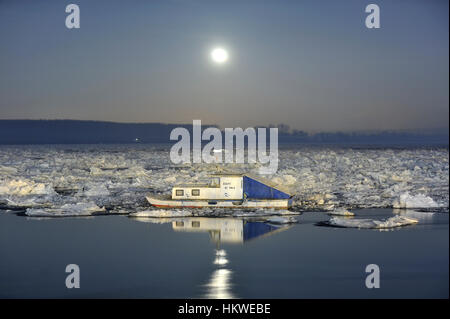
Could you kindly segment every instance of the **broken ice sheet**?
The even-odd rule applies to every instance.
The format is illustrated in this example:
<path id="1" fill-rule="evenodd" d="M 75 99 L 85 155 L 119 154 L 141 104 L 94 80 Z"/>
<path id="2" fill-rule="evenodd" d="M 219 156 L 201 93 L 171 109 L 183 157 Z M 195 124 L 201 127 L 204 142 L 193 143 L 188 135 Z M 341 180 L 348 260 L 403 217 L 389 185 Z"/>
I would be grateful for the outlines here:
<path id="1" fill-rule="evenodd" d="M 56 209 L 65 204 L 92 201 L 100 207 L 105 206 L 113 210 L 117 206 L 130 208 L 131 212 L 146 210 L 149 206 L 144 197 L 146 193 L 168 194 L 175 183 L 203 180 L 211 172 L 212 166 L 207 164 L 171 165 L 169 155 L 170 147 L 150 145 L 142 146 L 116 146 L 112 145 L 86 146 L 67 146 L 3 146 L 0 150 L 0 199 L 3 203 L 8 199 L 11 205 L 37 208 L 46 205 Z M 332 210 L 336 207 L 358 208 L 385 207 L 438 206 L 449 207 L 449 152 L 447 148 L 427 149 L 423 148 L 399 149 L 364 149 L 313 147 L 279 149 L 279 170 L 266 178 L 282 184 L 295 194 L 294 204 L 301 209 Z M 244 164 L 234 168 L 244 171 L 257 171 L 257 166 Z"/>

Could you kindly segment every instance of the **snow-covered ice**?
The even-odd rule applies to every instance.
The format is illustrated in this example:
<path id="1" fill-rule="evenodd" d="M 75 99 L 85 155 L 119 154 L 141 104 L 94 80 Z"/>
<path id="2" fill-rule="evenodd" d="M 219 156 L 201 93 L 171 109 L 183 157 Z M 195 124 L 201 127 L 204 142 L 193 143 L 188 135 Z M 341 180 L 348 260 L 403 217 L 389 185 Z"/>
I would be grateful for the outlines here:
<path id="1" fill-rule="evenodd" d="M 0 195 L 14 195 L 18 196 L 35 195 L 51 195 L 55 193 L 54 189 L 50 185 L 46 185 L 43 183 L 37 183 L 33 181 L 16 179 L 9 180 L 4 180 L 0 185 Z"/>
<path id="2" fill-rule="evenodd" d="M 163 209 L 160 209 L 156 210 L 149 210 L 132 213 L 129 214 L 130 217 L 145 217 L 158 218 L 179 217 L 188 217 L 193 216 L 192 212 L 188 210 L 173 210 Z"/>
<path id="3" fill-rule="evenodd" d="M 387 220 L 364 219 L 358 219 L 338 217 L 332 217 L 328 222 L 329 225 L 334 226 L 350 228 L 356 228 L 381 229 L 392 228 L 414 224 L 418 223 L 418 220 L 413 218 L 399 215 L 388 218 Z"/>
<path id="4" fill-rule="evenodd" d="M 149 206 L 145 198 L 146 193 L 169 194 L 173 185 L 182 182 L 195 182 L 204 180 L 216 166 L 207 164 L 177 165 L 171 163 L 169 156 L 170 146 L 160 145 L 76 145 L 54 146 L 0 146 L 0 202 L 2 206 L 58 209 L 66 204 L 93 203 L 108 210 L 134 212 L 148 210 Z M 340 207 L 349 209 L 379 207 L 390 207 L 415 208 L 432 207 L 449 208 L 449 148 L 360 149 L 329 147 L 299 147 L 295 148 L 280 148 L 278 173 L 264 177 L 281 184 L 294 194 L 294 210 L 333 210 Z M 243 172 L 258 173 L 259 164 L 227 164 L 222 167 Z"/>
<path id="5" fill-rule="evenodd" d="M 128 216 L 133 217 L 166 218 L 188 217 L 192 216 L 213 217 L 225 216 L 232 217 L 265 217 L 286 216 L 289 220 L 289 216 L 302 214 L 300 212 L 296 212 L 287 210 L 277 210 L 273 209 L 263 210 L 245 211 L 239 210 L 215 209 L 217 210 L 209 209 L 204 209 L 202 210 L 185 208 L 187 209 L 152 209 L 131 213 Z"/>
<path id="6" fill-rule="evenodd" d="M 27 216 L 38 217 L 62 217 L 85 216 L 90 216 L 94 213 L 105 212 L 105 207 L 98 207 L 95 203 L 89 202 L 88 203 L 66 204 L 58 208 L 42 209 L 38 209 L 28 208 L 25 213 Z"/>
<path id="7" fill-rule="evenodd" d="M 408 191 L 405 193 L 400 195 L 398 200 L 395 201 L 393 205 L 394 208 L 408 208 L 406 209 L 415 208 L 435 208 L 439 207 L 439 203 L 438 205 L 431 197 L 423 195 L 423 194 L 414 195 L 410 195 Z"/>
<path id="8" fill-rule="evenodd" d="M 329 215 L 344 216 L 352 216 L 356 215 L 352 212 L 351 212 L 344 208 L 338 208 L 340 209 L 336 209 L 333 211 L 328 212 Z"/>

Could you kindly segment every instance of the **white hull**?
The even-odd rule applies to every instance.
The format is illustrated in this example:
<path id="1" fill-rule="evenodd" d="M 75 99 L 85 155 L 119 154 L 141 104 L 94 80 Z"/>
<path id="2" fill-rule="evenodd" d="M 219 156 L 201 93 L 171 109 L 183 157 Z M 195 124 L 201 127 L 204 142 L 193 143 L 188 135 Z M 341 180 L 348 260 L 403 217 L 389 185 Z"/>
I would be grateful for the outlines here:
<path id="1" fill-rule="evenodd" d="M 244 209 L 266 208 L 277 209 L 288 209 L 291 205 L 291 199 L 263 199 L 259 200 L 253 199 L 241 201 L 231 200 L 181 200 L 163 199 L 155 197 L 146 196 L 146 198 L 150 204 L 156 207 L 169 208 L 203 208 L 207 207 L 212 208 L 221 208 Z"/>

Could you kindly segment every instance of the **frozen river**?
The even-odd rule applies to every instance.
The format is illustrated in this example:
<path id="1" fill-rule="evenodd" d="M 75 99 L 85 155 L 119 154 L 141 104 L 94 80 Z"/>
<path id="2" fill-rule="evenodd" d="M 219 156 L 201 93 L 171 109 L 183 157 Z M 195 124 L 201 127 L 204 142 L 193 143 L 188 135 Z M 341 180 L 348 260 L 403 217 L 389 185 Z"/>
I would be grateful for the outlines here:
<path id="1" fill-rule="evenodd" d="M 448 148 L 371 148 L 284 146 L 280 148 L 278 172 L 267 178 L 286 187 L 294 194 L 294 207 L 288 211 L 212 211 L 208 210 L 160 211 L 151 209 L 143 196 L 148 193 L 168 193 L 174 184 L 204 180 L 216 167 L 204 164 L 176 165 L 169 163 L 169 145 L 125 145 L 0 146 L 0 297 L 95 297 L 142 298 L 390 298 L 429 297 L 448 298 L 449 236 L 449 153 Z M 79 265 L 81 274 L 81 288 L 67 290 L 65 267 L 69 264 Z M 367 289 L 365 266 L 376 263 L 380 270 L 380 289 Z M 257 172 L 258 165 L 226 165 L 230 169 L 243 172 Z M 356 213 L 354 217 L 330 216 L 331 212 L 342 212 L 346 209 Z M 173 218 L 149 218 L 160 215 Z"/>
<path id="2" fill-rule="evenodd" d="M 87 205 L 93 210 L 104 207 L 110 212 L 123 212 L 138 211 L 147 205 L 143 196 L 147 193 L 168 193 L 174 184 L 182 182 L 196 182 L 205 178 L 217 167 L 205 164 L 175 165 L 170 162 L 168 145 L 75 145 L 53 146 L 0 146 L 0 205 L 11 207 L 51 208 L 57 210 L 66 205 L 63 211 L 68 212 L 77 204 Z M 290 190 L 295 196 L 295 205 L 299 210 L 311 209 L 328 210 L 343 206 L 347 208 L 377 208 L 392 207 L 449 208 L 449 148 L 357 148 L 284 146 L 279 150 L 279 168 L 277 173 L 266 177 Z M 258 166 L 249 164 L 233 165 L 229 164 L 221 166 L 234 170 L 258 173 Z"/>

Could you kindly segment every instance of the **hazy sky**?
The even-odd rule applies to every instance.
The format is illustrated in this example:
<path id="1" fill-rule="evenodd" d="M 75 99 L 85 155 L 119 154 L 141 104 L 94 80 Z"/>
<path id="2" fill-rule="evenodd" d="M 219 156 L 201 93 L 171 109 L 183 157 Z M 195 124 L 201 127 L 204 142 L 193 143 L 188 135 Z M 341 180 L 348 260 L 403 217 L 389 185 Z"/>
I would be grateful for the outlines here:
<path id="1" fill-rule="evenodd" d="M 296 128 L 309 131 L 449 128 L 449 25 L 447 0 L 385 1 L 376 0 L 290 1 L 204 0 L 118 1 L 80 0 L 34 1 L 0 0 L 0 119 L 76 119 L 130 122 L 155 122 L 188 123 L 195 119 L 225 127 L 250 126 L 284 123 Z M 65 6 L 70 3 L 78 4 L 81 11 L 81 28 L 69 30 L 65 26 Z M 381 7 L 381 29 L 366 29 L 364 22 L 366 17 L 365 8 L 371 2 Z M 218 66 L 209 60 L 210 49 L 219 45 L 229 50 L 230 59 L 226 65 Z"/>

